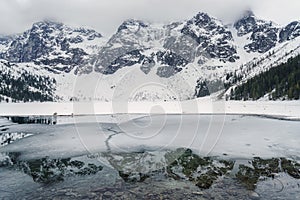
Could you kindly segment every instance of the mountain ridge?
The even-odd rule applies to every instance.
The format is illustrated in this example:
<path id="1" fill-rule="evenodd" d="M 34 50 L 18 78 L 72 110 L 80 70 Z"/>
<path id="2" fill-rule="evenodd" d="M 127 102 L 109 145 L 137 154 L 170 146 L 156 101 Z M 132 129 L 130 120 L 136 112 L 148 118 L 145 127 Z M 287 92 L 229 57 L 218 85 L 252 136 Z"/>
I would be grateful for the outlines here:
<path id="1" fill-rule="evenodd" d="M 254 68 L 259 72 L 265 69 L 260 68 L 257 60 L 262 60 L 272 53 L 273 57 L 268 57 L 269 61 L 264 68 L 267 69 L 276 64 L 279 55 L 286 54 L 286 59 L 300 52 L 296 41 L 300 35 L 300 21 L 294 21 L 285 26 L 280 26 L 272 22 L 257 18 L 252 11 L 246 11 L 244 15 L 233 23 L 230 27 L 219 20 L 206 13 L 200 12 L 190 19 L 179 22 L 173 22 L 165 24 L 155 24 L 135 19 L 130 19 L 123 22 L 112 36 L 107 38 L 94 30 L 86 28 L 73 28 L 58 22 L 48 21 L 37 22 L 28 30 L 16 36 L 0 37 L 0 58 L 5 60 L 22 69 L 26 66 L 32 69 L 32 73 L 49 76 L 57 81 L 54 100 L 91 99 L 109 101 L 113 100 L 116 88 L 121 91 L 116 91 L 124 98 L 128 96 L 128 91 L 115 87 L 120 84 L 133 85 L 138 88 L 146 81 L 151 82 L 151 79 L 164 86 L 164 90 L 171 91 L 177 95 L 162 95 L 161 100 L 184 100 L 198 97 L 198 94 L 209 94 L 198 91 L 204 81 L 215 84 L 219 83 L 218 89 L 226 89 L 222 84 L 234 84 L 223 79 L 241 68 L 256 64 Z M 146 100 L 157 99 L 157 94 L 163 94 L 155 90 L 142 89 L 127 99 L 143 100 L 146 95 Z M 95 84 L 87 84 L 86 80 L 93 80 Z M 88 95 L 85 91 L 87 87 L 92 88 Z M 238 73 L 247 73 L 244 69 Z M 140 76 L 129 74 L 134 72 Z M 293 55 L 288 53 L 293 50 Z M 130 79 L 141 79 L 135 81 Z"/>

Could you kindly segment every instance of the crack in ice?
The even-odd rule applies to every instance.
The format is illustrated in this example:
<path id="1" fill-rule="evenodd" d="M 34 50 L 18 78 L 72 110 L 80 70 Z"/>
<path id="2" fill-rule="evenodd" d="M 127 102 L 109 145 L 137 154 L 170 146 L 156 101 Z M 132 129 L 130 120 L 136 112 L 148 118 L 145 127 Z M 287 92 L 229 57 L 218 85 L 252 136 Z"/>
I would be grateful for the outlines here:
<path id="1" fill-rule="evenodd" d="M 109 131 L 114 133 L 112 135 L 111 133 L 105 141 L 105 144 L 107 148 L 107 151 L 110 152 L 111 152 L 110 140 L 113 139 L 111 138 L 121 133 L 123 132 L 121 131 L 117 131 L 115 130 L 111 127 L 110 127 L 105 130 Z"/>

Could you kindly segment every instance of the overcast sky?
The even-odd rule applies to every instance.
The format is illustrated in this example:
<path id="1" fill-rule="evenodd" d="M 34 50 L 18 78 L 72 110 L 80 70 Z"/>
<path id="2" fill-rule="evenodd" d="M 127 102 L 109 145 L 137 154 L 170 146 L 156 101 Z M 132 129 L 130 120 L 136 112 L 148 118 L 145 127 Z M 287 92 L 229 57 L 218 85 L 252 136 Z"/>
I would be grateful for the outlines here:
<path id="1" fill-rule="evenodd" d="M 293 20 L 300 20 L 300 0 L 0 0 L 0 11 L 1 15 L 0 22 L 0 33 L 5 34 L 22 32 L 30 27 L 34 22 L 46 19 L 54 19 L 65 23 L 71 25 L 85 26 L 93 28 L 105 35 L 109 35 L 115 32 L 115 31 L 122 21 L 129 18 L 140 19 L 152 22 L 167 22 L 188 19 L 195 15 L 198 12 L 203 11 L 228 22 L 235 19 L 241 14 L 243 10 L 250 9 L 259 17 L 277 22 L 284 25 Z"/>

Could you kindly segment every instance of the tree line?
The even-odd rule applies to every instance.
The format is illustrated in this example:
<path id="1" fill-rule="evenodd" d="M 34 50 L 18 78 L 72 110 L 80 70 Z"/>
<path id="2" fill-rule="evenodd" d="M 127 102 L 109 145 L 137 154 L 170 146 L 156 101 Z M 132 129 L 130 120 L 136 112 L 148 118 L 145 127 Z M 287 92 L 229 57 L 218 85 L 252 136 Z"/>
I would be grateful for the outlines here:
<path id="1" fill-rule="evenodd" d="M 232 100 L 256 100 L 263 97 L 268 94 L 269 100 L 275 100 L 279 99 L 286 100 L 298 100 L 300 97 L 300 54 L 297 57 L 291 58 L 285 63 L 279 65 L 279 66 L 271 68 L 269 71 L 263 72 L 256 76 L 239 85 L 233 89 L 231 89 L 229 97 Z"/>
<path id="2" fill-rule="evenodd" d="M 0 102 L 4 101 L 8 102 L 9 100 L 7 97 L 11 98 L 14 103 L 19 101 L 23 102 L 38 101 L 54 101 L 54 97 L 53 93 L 55 89 L 55 85 L 56 83 L 55 79 L 53 79 L 47 76 L 45 77 L 37 75 L 34 75 L 28 72 L 23 72 L 17 75 L 13 75 L 13 73 L 9 71 L 3 72 L 5 71 L 0 71 Z"/>

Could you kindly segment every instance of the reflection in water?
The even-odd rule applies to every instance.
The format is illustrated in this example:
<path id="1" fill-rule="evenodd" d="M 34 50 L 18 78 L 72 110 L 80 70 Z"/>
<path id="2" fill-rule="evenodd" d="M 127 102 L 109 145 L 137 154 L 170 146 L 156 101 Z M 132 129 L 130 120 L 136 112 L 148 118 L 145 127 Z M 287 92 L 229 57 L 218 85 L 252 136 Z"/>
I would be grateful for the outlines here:
<path id="1" fill-rule="evenodd" d="M 262 197 L 262 198 L 275 197 L 268 191 L 270 188 L 270 181 L 274 184 L 281 184 L 281 189 L 276 186 L 279 193 L 287 199 L 296 199 L 298 194 L 293 191 L 299 191 L 300 177 L 300 164 L 295 161 L 284 158 L 280 158 L 264 159 L 257 157 L 247 161 L 247 164 L 240 163 L 235 172 L 233 168 L 238 161 L 227 159 L 220 159 L 216 157 L 201 157 L 195 154 L 190 149 L 180 148 L 175 150 L 168 150 L 160 152 L 151 152 L 147 151 L 130 153 L 119 153 L 107 152 L 73 158 L 52 159 L 48 157 L 40 159 L 30 160 L 19 160 L 21 153 L 9 153 L 12 165 L 7 165 L 1 169 L 5 169 L 9 170 L 1 173 L 13 173 L 17 182 L 24 178 L 19 172 L 23 172 L 27 177 L 31 177 L 35 184 L 26 179 L 32 186 L 30 192 L 20 194 L 24 197 L 41 197 L 48 199 L 55 197 L 66 199 L 81 199 L 85 197 L 88 199 L 97 199 L 100 197 L 106 199 L 139 199 L 143 198 L 154 199 L 168 198 L 175 199 L 183 199 L 187 198 L 194 199 L 220 199 L 229 198 L 250 199 Z M 286 186 L 282 180 L 283 175 L 294 181 L 295 187 L 289 189 L 287 194 L 283 188 Z M 9 186 L 9 178 L 1 180 Z M 5 188 L 3 184 L 0 188 L 10 192 L 9 187 Z M 0 194 L 12 197 L 9 192 Z M 41 187 L 42 188 L 38 193 L 36 189 Z"/>
<path id="2" fill-rule="evenodd" d="M 236 175 L 239 181 L 240 181 L 244 184 L 246 188 L 250 190 L 254 190 L 256 187 L 257 182 L 258 184 L 259 179 L 270 178 L 275 179 L 278 175 L 278 173 L 282 172 L 286 173 L 292 177 L 296 179 L 300 179 L 300 164 L 294 161 L 283 158 L 262 159 L 258 157 L 255 157 L 251 162 L 251 167 L 245 165 L 241 165 L 239 166 L 239 170 Z"/>
<path id="3" fill-rule="evenodd" d="M 11 162 L 8 163 L 8 165 L 12 165 L 12 167 L 19 169 L 25 173 L 33 178 L 33 181 L 40 183 L 54 183 L 59 181 L 63 181 L 66 177 L 71 176 L 78 175 L 82 176 L 95 174 L 103 169 L 103 166 L 88 162 L 85 162 L 71 158 L 57 159 L 52 159 L 48 157 L 40 159 L 31 160 L 25 161 L 19 161 L 18 159 L 21 153 L 8 153 Z"/>

